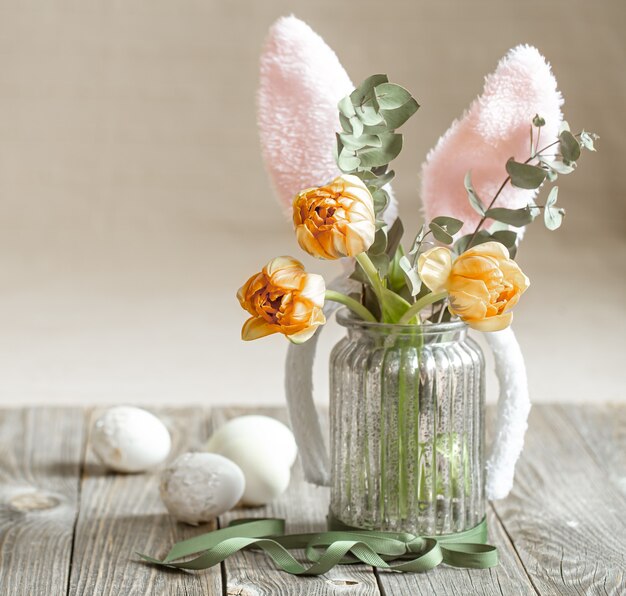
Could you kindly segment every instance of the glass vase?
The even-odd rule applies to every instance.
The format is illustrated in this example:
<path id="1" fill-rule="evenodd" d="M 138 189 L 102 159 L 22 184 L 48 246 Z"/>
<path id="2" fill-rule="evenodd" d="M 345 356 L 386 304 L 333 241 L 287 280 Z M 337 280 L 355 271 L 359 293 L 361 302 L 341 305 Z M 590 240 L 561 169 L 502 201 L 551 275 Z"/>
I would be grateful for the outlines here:
<path id="1" fill-rule="evenodd" d="M 332 350 L 330 361 L 331 516 L 345 525 L 367 529 L 408 532 L 423 535 L 440 535 L 464 531 L 477 525 L 485 516 L 484 481 L 484 359 L 481 349 L 467 334 L 467 326 L 461 322 L 413 326 L 405 326 L 363 322 L 344 309 L 337 314 L 337 321 L 347 329 L 347 334 Z"/>

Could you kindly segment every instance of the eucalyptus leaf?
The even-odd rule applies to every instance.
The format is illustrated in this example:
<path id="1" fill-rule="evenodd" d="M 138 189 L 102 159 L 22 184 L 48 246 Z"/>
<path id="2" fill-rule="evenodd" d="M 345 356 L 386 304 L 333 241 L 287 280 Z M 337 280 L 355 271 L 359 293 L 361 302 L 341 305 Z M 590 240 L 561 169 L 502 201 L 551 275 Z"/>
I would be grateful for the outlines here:
<path id="1" fill-rule="evenodd" d="M 551 170 L 556 173 L 566 175 L 573 172 L 575 170 L 575 166 L 566 164 L 559 160 L 548 160 L 542 157 L 540 160 L 542 164 L 543 164 Z"/>
<path id="2" fill-rule="evenodd" d="M 433 218 L 432 222 L 433 222 L 442 228 L 446 233 L 453 235 L 457 233 L 464 226 L 464 222 L 458 219 L 446 216 L 440 216 Z"/>
<path id="3" fill-rule="evenodd" d="M 368 253 L 372 262 L 375 266 L 378 272 L 380 277 L 383 278 L 387 276 L 390 264 L 390 258 L 384 252 L 380 254 L 372 254 Z"/>
<path id="4" fill-rule="evenodd" d="M 340 100 L 338 104 L 338 108 L 341 114 L 345 116 L 346 118 L 350 118 L 356 115 L 356 113 L 349 96 L 346 96 Z"/>
<path id="5" fill-rule="evenodd" d="M 360 136 L 356 137 L 352 135 L 344 133 L 339 133 L 343 145 L 349 149 L 355 151 L 368 146 L 371 147 L 379 147 L 383 144 L 377 135 L 371 135 L 361 134 Z"/>
<path id="6" fill-rule="evenodd" d="M 511 179 L 511 183 L 518 188 L 529 189 L 536 189 L 543 183 L 547 175 L 546 171 L 539 167 L 533 165 L 516 162 L 512 157 L 506 162 L 506 170 Z"/>
<path id="7" fill-rule="evenodd" d="M 544 118 L 543 118 L 537 114 L 536 114 L 532 121 L 534 126 L 538 128 L 543 127 L 546 123 Z"/>
<path id="8" fill-rule="evenodd" d="M 412 98 L 396 110 L 381 110 L 381 114 L 383 115 L 387 130 L 395 130 L 401 127 L 420 107 L 417 101 L 413 98 Z"/>
<path id="9" fill-rule="evenodd" d="M 550 230 L 555 230 L 559 228 L 563 220 L 565 214 L 564 210 L 556 207 L 556 204 L 558 196 L 558 187 L 554 186 L 551 190 L 546 201 L 544 212 L 544 222 L 546 227 Z"/>
<path id="10" fill-rule="evenodd" d="M 458 255 L 466 251 L 469 247 L 470 240 L 472 243 L 471 246 L 473 247 L 491 240 L 491 234 L 484 230 L 479 230 L 474 238 L 474 240 L 472 241 L 473 233 L 464 236 L 458 239 L 454 244 L 454 250 Z"/>
<path id="11" fill-rule="evenodd" d="M 377 215 L 381 214 L 385 210 L 388 205 L 389 201 L 389 196 L 387 192 L 383 189 L 378 189 L 371 194 L 373 199 L 375 214 Z"/>
<path id="12" fill-rule="evenodd" d="M 405 276 L 406 282 L 412 296 L 416 296 L 419 292 L 421 288 L 421 282 L 416 267 L 413 266 L 411 262 L 406 256 L 402 256 L 399 261 L 399 266 Z"/>
<path id="13" fill-rule="evenodd" d="M 404 88 L 399 85 L 391 83 L 384 83 L 375 87 L 374 90 L 380 109 L 387 110 L 391 110 L 396 109 L 402 106 L 411 99 L 411 94 Z"/>
<path id="14" fill-rule="evenodd" d="M 374 93 L 373 92 L 375 87 L 381 84 L 389 82 L 386 74 L 375 74 L 365 79 L 349 96 L 353 106 L 361 106 L 369 98 L 373 97 Z"/>
<path id="15" fill-rule="evenodd" d="M 580 145 L 572 133 L 568 131 L 562 131 L 559 136 L 560 142 L 560 151 L 564 159 L 569 162 L 576 162 L 580 156 L 581 150 Z"/>
<path id="16" fill-rule="evenodd" d="M 364 126 L 361 120 L 356 116 L 350 118 L 349 120 L 353 136 L 358 137 L 362 135 L 364 130 Z"/>
<path id="17" fill-rule="evenodd" d="M 342 129 L 345 133 L 352 134 L 353 134 L 353 127 L 351 121 L 350 123 L 350 119 L 345 116 L 341 113 L 339 113 L 339 118 Z"/>
<path id="18" fill-rule="evenodd" d="M 354 155 L 354 153 L 344 148 L 338 156 L 337 163 L 340 169 L 344 172 L 348 173 L 353 171 L 360 166 L 360 158 Z"/>
<path id="19" fill-rule="evenodd" d="M 402 222 L 400 218 L 396 218 L 392 225 L 388 230 L 387 235 L 387 246 L 386 251 L 390 258 L 395 255 L 400 245 L 401 240 L 404 232 L 404 228 Z"/>
<path id="20" fill-rule="evenodd" d="M 594 140 L 598 137 L 592 133 L 589 133 L 585 131 L 582 131 L 580 137 L 581 145 L 585 148 L 590 151 L 596 151 L 594 144 Z"/>
<path id="21" fill-rule="evenodd" d="M 447 232 L 439 225 L 432 220 L 429 225 L 429 228 L 433 234 L 436 240 L 445 244 L 451 244 L 453 241 L 453 236 Z"/>
<path id="22" fill-rule="evenodd" d="M 520 209 L 494 208 L 487 210 L 486 217 L 517 227 L 522 227 L 532 222 L 534 218 L 531 211 L 528 207 L 525 207 Z"/>
<path id="23" fill-rule="evenodd" d="M 360 120 L 362 124 L 370 126 L 380 124 L 385 122 L 383 115 L 378 110 L 377 106 L 371 105 L 364 105 L 355 107 L 356 117 Z"/>
<path id="24" fill-rule="evenodd" d="M 386 253 L 387 244 L 388 240 L 388 228 L 386 224 L 377 230 L 375 234 L 374 241 L 368 250 L 368 254 L 373 255 L 378 255 Z"/>
<path id="25" fill-rule="evenodd" d="M 486 211 L 485 207 L 477 193 L 473 187 L 471 180 L 471 171 L 468 171 L 465 176 L 464 180 L 464 184 L 468 195 L 469 202 L 472 207 L 479 215 L 484 216 Z"/>
<path id="26" fill-rule="evenodd" d="M 508 230 L 499 230 L 491 234 L 492 239 L 499 242 L 505 246 L 508 250 L 511 258 L 515 258 L 517 250 L 517 235 L 515 232 Z"/>
<path id="27" fill-rule="evenodd" d="M 360 161 L 360 167 L 368 168 L 385 165 L 394 159 L 400 152 L 402 148 L 402 135 L 393 133 L 385 133 L 380 135 L 381 143 L 381 147 L 371 148 L 367 147 L 359 151 L 358 154 Z"/>

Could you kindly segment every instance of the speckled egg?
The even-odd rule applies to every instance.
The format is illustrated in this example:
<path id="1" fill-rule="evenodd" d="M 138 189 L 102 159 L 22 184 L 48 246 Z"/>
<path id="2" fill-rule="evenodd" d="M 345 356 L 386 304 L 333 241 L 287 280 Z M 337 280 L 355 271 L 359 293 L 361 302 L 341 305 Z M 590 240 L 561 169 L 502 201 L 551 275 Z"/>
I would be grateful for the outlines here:
<path id="1" fill-rule="evenodd" d="M 200 452 L 196 453 L 185 453 L 179 457 L 163 471 L 161 476 L 160 491 L 161 498 L 169 513 L 178 520 L 194 525 L 211 520 L 234 507 L 239 501 L 244 493 L 245 481 L 243 472 L 234 462 L 218 454 Z"/>

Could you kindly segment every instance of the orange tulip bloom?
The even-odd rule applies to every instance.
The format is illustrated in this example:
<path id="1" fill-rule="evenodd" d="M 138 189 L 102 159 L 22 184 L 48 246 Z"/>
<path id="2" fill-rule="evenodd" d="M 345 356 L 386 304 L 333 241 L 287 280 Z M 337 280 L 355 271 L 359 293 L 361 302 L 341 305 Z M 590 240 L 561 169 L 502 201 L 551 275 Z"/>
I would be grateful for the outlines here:
<path id="1" fill-rule="evenodd" d="M 425 252 L 418 258 L 418 272 L 423 282 L 433 292 L 447 291 L 450 299 L 450 313 L 457 315 L 471 327 L 481 331 L 497 331 L 509 326 L 513 317 L 511 310 L 517 303 L 521 294 L 529 287 L 530 282 L 515 262 L 510 259 L 506 247 L 498 242 L 487 242 L 470 249 L 453 260 L 451 251 L 444 247 L 435 247 Z"/>
<path id="2" fill-rule="evenodd" d="M 336 259 L 348 256 L 352 257 L 366 251 L 374 242 L 375 230 L 375 216 L 373 198 L 363 181 L 353 175 L 341 175 L 325 186 L 304 190 L 295 197 L 293 204 L 293 218 L 297 239 L 302 249 L 317 258 Z"/>
<path id="3" fill-rule="evenodd" d="M 243 309 L 252 315 L 244 324 L 242 330 L 242 339 L 247 341 L 256 339 L 275 333 L 282 333 L 293 343 L 302 343 L 311 337 L 319 326 L 327 322 L 323 313 L 325 286 L 323 278 L 319 275 L 306 273 L 302 264 L 292 257 L 285 256 L 272 259 L 260 272 L 254 275 L 238 290 L 237 297 Z"/>

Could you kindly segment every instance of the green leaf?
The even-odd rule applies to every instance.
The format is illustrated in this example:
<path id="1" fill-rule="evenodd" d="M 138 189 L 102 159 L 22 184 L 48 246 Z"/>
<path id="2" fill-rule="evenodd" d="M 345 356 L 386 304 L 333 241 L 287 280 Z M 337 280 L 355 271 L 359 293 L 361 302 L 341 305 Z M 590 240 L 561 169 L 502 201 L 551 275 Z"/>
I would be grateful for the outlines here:
<path id="1" fill-rule="evenodd" d="M 374 241 L 370 247 L 367 252 L 370 256 L 374 255 L 378 255 L 382 254 L 386 252 L 387 244 L 388 227 L 384 225 L 378 229 L 375 234 Z"/>
<path id="2" fill-rule="evenodd" d="M 555 173 L 560 174 L 566 175 L 574 171 L 575 167 L 571 165 L 566 164 L 559 160 L 555 160 L 551 161 L 541 157 L 540 161 L 543 164 Z"/>
<path id="3" fill-rule="evenodd" d="M 554 186 L 551 190 L 546 201 L 544 212 L 544 222 L 547 229 L 552 230 L 558 229 L 562 223 L 565 212 L 564 210 L 556 207 L 556 203 L 558 195 L 558 187 Z"/>
<path id="4" fill-rule="evenodd" d="M 412 296 L 416 296 L 419 292 L 421 288 L 421 281 L 417 272 L 417 268 L 412 265 L 410 260 L 406 256 L 402 256 L 399 261 L 399 266 L 405 276 L 406 282 Z"/>
<path id="5" fill-rule="evenodd" d="M 387 192 L 383 189 L 377 189 L 372 195 L 374 206 L 375 213 L 377 216 L 383 212 L 388 205 L 389 201 L 389 196 Z"/>
<path id="6" fill-rule="evenodd" d="M 534 126 L 538 128 L 543 127 L 545 124 L 545 119 L 536 114 L 532 121 Z"/>
<path id="7" fill-rule="evenodd" d="M 387 235 L 387 246 L 386 250 L 387 254 L 391 257 L 396 254 L 397 250 L 400 245 L 401 240 L 404 232 L 404 228 L 400 218 L 396 218 L 392 225 L 388 230 Z"/>
<path id="8" fill-rule="evenodd" d="M 379 85 L 388 82 L 388 77 L 384 74 L 375 74 L 365 79 L 350 95 L 350 99 L 354 107 L 361 105 L 369 98 L 374 97 L 374 88 Z"/>
<path id="9" fill-rule="evenodd" d="M 479 215 L 484 216 L 486 211 L 486 209 L 480 198 L 473 187 L 471 180 L 471 171 L 468 171 L 465 176 L 464 183 L 466 190 L 468 194 L 468 198 L 471 206 Z"/>
<path id="10" fill-rule="evenodd" d="M 516 162 L 512 157 L 507 161 L 506 170 L 511 179 L 511 183 L 518 188 L 529 189 L 536 189 L 543 183 L 547 175 L 546 171 L 539 167 L 533 165 L 520 163 Z"/>
<path id="11" fill-rule="evenodd" d="M 364 127 L 362 122 L 356 115 L 349 119 L 350 124 L 354 137 L 359 137 L 363 133 Z"/>
<path id="12" fill-rule="evenodd" d="M 410 304 L 400 296 L 387 288 L 382 288 L 383 300 L 383 321 L 387 323 L 397 323 L 404 314 L 410 307 Z"/>
<path id="13" fill-rule="evenodd" d="M 582 131 L 580 137 L 580 142 L 583 147 L 590 151 L 596 151 L 594 144 L 594 140 L 598 138 L 594 133 L 589 133 L 585 131 Z"/>
<path id="14" fill-rule="evenodd" d="M 383 144 L 377 135 L 371 135 L 361 134 L 360 136 L 356 137 L 350 134 L 343 133 L 339 133 L 339 135 L 343 145 L 349 149 L 355 151 L 363 148 L 367 146 L 372 147 L 379 147 Z"/>
<path id="15" fill-rule="evenodd" d="M 530 208 L 525 207 L 520 209 L 494 208 L 487 210 L 486 217 L 517 227 L 522 227 L 532 222 L 534 219 Z"/>
<path id="16" fill-rule="evenodd" d="M 446 233 L 453 235 L 457 233 L 463 226 L 463 221 L 455 218 L 444 216 L 440 216 L 433 218 L 432 222 L 433 222 L 442 228 Z"/>
<path id="17" fill-rule="evenodd" d="M 383 123 L 385 121 L 383 116 L 375 105 L 364 105 L 355 107 L 356 117 L 363 125 L 371 126 Z"/>
<path id="18" fill-rule="evenodd" d="M 355 111 L 349 96 L 346 96 L 339 101 L 338 106 L 339 111 L 343 115 L 348 119 L 356 115 Z"/>
<path id="19" fill-rule="evenodd" d="M 348 118 L 339 112 L 339 118 L 341 126 L 344 132 L 349 134 L 353 134 L 353 128 L 349 118 Z"/>
<path id="20" fill-rule="evenodd" d="M 515 232 L 508 230 L 499 230 L 491 234 L 492 239 L 499 242 L 505 246 L 508 250 L 511 258 L 515 258 L 517 250 L 516 242 L 517 240 L 517 235 Z"/>
<path id="21" fill-rule="evenodd" d="M 365 168 L 370 168 L 387 164 L 395 158 L 400 152 L 402 148 L 402 134 L 385 133 L 380 135 L 381 143 L 381 147 L 373 148 L 365 148 L 359 151 L 358 154 L 360 161 L 360 167 Z"/>
<path id="22" fill-rule="evenodd" d="M 433 234 L 436 240 L 445 244 L 451 244 L 453 241 L 453 236 L 446 232 L 443 228 L 433 221 L 430 221 L 429 228 Z"/>
<path id="23" fill-rule="evenodd" d="M 576 162 L 580 156 L 581 150 L 580 145 L 574 136 L 568 131 L 564 131 L 559 134 L 560 144 L 560 151 L 564 159 L 569 162 Z"/>
<path id="24" fill-rule="evenodd" d="M 398 246 L 391 261 L 387 277 L 388 283 L 388 287 L 397 293 L 406 290 L 406 282 L 404 273 L 400 267 L 399 264 L 400 259 L 404 256 L 404 252 L 401 246 Z M 408 297 L 410 297 L 410 293 L 408 293 Z"/>
<path id="25" fill-rule="evenodd" d="M 414 98 L 412 98 L 396 110 L 381 110 L 381 114 L 383 115 L 386 125 L 387 130 L 395 130 L 399 128 L 418 110 L 420 106 Z"/>
<path id="26" fill-rule="evenodd" d="M 454 249 L 457 255 L 459 255 L 464 252 L 469 248 L 469 244 L 472 238 L 473 233 L 464 236 L 457 240 L 454 245 Z M 472 242 L 472 247 L 473 247 L 491 240 L 491 234 L 484 230 L 479 230 Z"/>
<path id="27" fill-rule="evenodd" d="M 372 262 L 375 266 L 378 272 L 381 279 L 387 276 L 391 260 L 384 252 L 380 254 L 370 254 L 368 251 L 368 254 Z"/>
<path id="28" fill-rule="evenodd" d="M 410 93 L 404 88 L 399 85 L 391 83 L 384 83 L 374 88 L 375 95 L 379 105 L 380 109 L 387 110 L 393 110 L 401 107 L 412 98 Z"/>
<path id="29" fill-rule="evenodd" d="M 344 172 L 348 173 L 353 171 L 360 166 L 360 158 L 356 156 L 355 157 L 354 153 L 344 148 L 338 156 L 337 163 L 340 169 Z"/>

